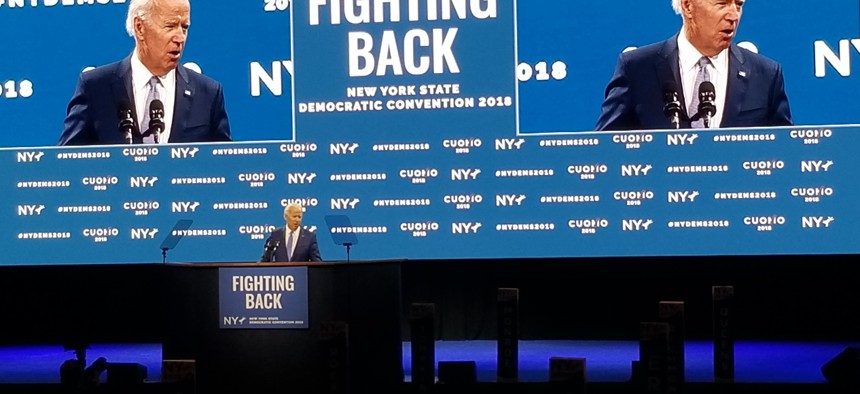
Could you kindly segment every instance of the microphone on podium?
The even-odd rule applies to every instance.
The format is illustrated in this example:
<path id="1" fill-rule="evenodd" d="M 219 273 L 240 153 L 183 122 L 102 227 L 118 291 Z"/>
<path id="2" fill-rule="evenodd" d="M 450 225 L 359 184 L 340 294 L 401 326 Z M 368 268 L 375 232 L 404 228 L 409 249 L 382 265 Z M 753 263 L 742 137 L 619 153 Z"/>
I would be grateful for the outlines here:
<path id="1" fill-rule="evenodd" d="M 152 133 L 154 137 L 155 143 L 159 143 L 160 135 L 164 130 L 165 126 L 164 119 L 164 106 L 161 100 L 156 99 L 151 102 L 149 111 L 150 111 L 149 133 Z"/>
<path id="2" fill-rule="evenodd" d="M 263 262 L 273 262 L 275 252 L 280 244 L 280 239 L 273 244 L 272 243 L 272 239 L 271 237 L 267 239 L 264 248 L 264 252 L 263 259 L 260 260 Z"/>
<path id="3" fill-rule="evenodd" d="M 715 97 L 715 87 L 710 81 L 703 81 L 699 87 L 699 98 L 700 102 L 698 107 L 699 115 L 702 116 L 705 128 L 710 128 L 712 118 L 716 112 Z"/>
<path id="4" fill-rule="evenodd" d="M 277 240 L 274 245 L 271 249 L 270 256 L 269 260 L 271 261 L 274 260 L 274 255 L 276 251 L 280 244 L 280 240 Z"/>
<path id="5" fill-rule="evenodd" d="M 132 115 L 132 108 L 128 100 L 122 100 L 119 104 L 118 114 L 119 116 L 119 128 L 124 136 L 124 140 L 126 144 L 133 144 L 132 135 L 134 127 L 134 121 Z"/>
<path id="6" fill-rule="evenodd" d="M 673 128 L 678 129 L 680 128 L 680 122 L 681 104 L 679 98 L 679 93 L 678 84 L 673 81 L 666 81 L 663 86 L 664 113 L 669 119 Z"/>

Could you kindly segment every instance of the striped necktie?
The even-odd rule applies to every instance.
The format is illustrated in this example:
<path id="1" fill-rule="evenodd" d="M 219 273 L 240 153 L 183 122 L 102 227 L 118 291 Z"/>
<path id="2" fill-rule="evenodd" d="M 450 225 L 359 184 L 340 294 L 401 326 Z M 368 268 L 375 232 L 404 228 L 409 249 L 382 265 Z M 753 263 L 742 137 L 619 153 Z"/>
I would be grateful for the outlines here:
<path id="1" fill-rule="evenodd" d="M 143 143 L 149 144 L 156 143 L 156 136 L 149 131 L 150 115 L 150 108 L 153 101 L 160 98 L 160 94 L 157 88 L 158 84 L 160 84 L 160 80 L 156 76 L 152 76 L 148 83 L 149 87 L 146 100 L 146 104 L 144 110 L 144 114 L 140 129 L 143 136 Z"/>
<path id="2" fill-rule="evenodd" d="M 287 252 L 287 261 L 291 261 L 292 259 L 293 247 L 293 236 L 294 232 L 290 231 L 288 236 L 286 248 Z"/>
<path id="3" fill-rule="evenodd" d="M 698 72 L 694 84 L 693 95 L 690 106 L 688 109 L 688 114 L 691 119 L 698 114 L 699 110 L 698 108 L 700 103 L 699 90 L 700 85 L 705 81 L 710 81 L 710 78 L 707 66 L 711 63 L 710 59 L 704 56 L 698 60 Z M 704 128 L 704 118 L 700 115 L 697 119 L 691 122 L 691 128 Z"/>

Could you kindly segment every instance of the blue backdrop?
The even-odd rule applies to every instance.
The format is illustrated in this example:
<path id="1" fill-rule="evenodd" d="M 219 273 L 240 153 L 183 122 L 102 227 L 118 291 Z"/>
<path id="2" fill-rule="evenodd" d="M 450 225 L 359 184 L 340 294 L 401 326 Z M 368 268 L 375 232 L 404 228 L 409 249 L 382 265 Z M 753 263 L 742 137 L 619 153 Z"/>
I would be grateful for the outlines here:
<path id="1" fill-rule="evenodd" d="M 235 139 L 240 141 L 293 139 L 293 83 L 301 99 L 337 90 L 344 100 L 346 86 L 418 85 L 431 82 L 461 83 L 464 96 L 506 95 L 518 87 L 518 125 L 507 120 L 501 128 L 476 122 L 484 120 L 478 108 L 467 111 L 435 111 L 429 118 L 444 123 L 431 131 L 439 136 L 472 129 L 476 135 L 516 127 L 522 133 L 590 131 L 598 116 L 604 88 L 620 51 L 670 37 L 677 32 L 681 20 L 671 9 L 670 0 L 587 2 L 562 0 L 518 1 L 514 12 L 511 0 L 498 0 L 496 17 L 480 19 L 467 12 L 467 17 L 429 20 L 423 8 L 417 21 L 408 21 L 407 1 L 402 1 L 402 21 L 358 24 L 330 24 L 329 7 L 322 7 L 322 24 L 309 26 L 306 3 L 283 0 L 238 1 L 197 1 L 192 3 L 192 23 L 183 62 L 223 82 Z M 124 0 L 7 0 L 0 3 L 0 33 L 4 47 L 0 70 L 0 146 L 54 146 L 61 132 L 67 102 L 71 96 L 78 73 L 87 68 L 112 62 L 129 54 L 134 44 L 123 28 L 127 6 Z M 797 125 L 858 123 L 857 98 L 860 57 L 860 7 L 857 0 L 833 0 L 812 4 L 800 0 L 770 1 L 747 1 L 736 42 L 746 42 L 784 65 L 787 89 Z M 395 44 L 402 50 L 406 30 L 444 30 L 459 28 L 451 48 L 461 72 L 413 75 L 348 76 L 348 32 L 364 32 L 375 38 L 376 50 L 382 45 L 381 30 L 392 30 Z M 374 121 L 379 128 L 393 123 L 401 135 L 424 134 L 421 111 L 404 111 L 403 116 L 390 115 Z M 337 137 L 299 128 L 294 139 L 324 144 Z M 351 117 L 333 133 L 351 135 L 351 129 L 364 127 L 365 117 L 359 116 L 360 124 Z M 337 116 L 316 116 L 318 122 L 335 122 Z M 429 55 L 429 41 L 415 56 Z M 505 73 L 516 66 L 516 80 Z M 294 69 L 308 76 L 291 78 Z M 472 1 L 453 1 L 471 6 Z M 446 3 L 440 0 L 419 3 Z"/>
<path id="2" fill-rule="evenodd" d="M 325 215 L 346 214 L 361 231 L 353 258 L 429 258 L 791 253 L 854 253 L 850 240 L 854 225 L 834 228 L 826 238 L 807 240 L 811 223 L 843 223 L 826 219 L 856 215 L 849 198 L 856 194 L 848 176 L 858 169 L 848 148 L 855 145 L 860 45 L 858 1 L 747 1 L 737 41 L 782 63 L 796 128 L 774 129 L 771 142 L 715 143 L 710 132 L 699 133 L 693 146 L 684 144 L 689 136 L 666 133 L 592 134 L 605 87 L 620 51 L 671 37 L 681 25 L 668 0 L 607 2 L 541 1 L 420 1 L 421 9 L 387 8 L 332 12 L 334 1 L 193 2 L 189 40 L 182 63 L 223 82 L 235 143 L 124 151 L 124 147 L 52 148 L 61 133 L 66 106 L 80 71 L 128 56 L 134 44 L 124 31 L 125 0 L 0 0 L 4 54 L 0 59 L 0 134 L 3 200 L 2 247 L 13 251 L 1 264 L 145 262 L 161 260 L 159 245 L 177 220 L 191 217 L 194 229 L 215 231 L 188 234 L 171 253 L 174 261 L 247 261 L 260 257 L 262 233 L 282 223 L 282 204 L 295 199 L 308 205 L 304 223 L 319 231 L 324 259 L 346 258 L 327 234 Z M 693 219 L 729 220 L 728 230 L 669 230 L 669 223 Z M 777 195 L 730 204 L 716 197 L 718 192 L 773 192 Z M 728 171 L 669 174 L 669 166 L 696 164 L 728 166 Z M 641 236 L 631 233 L 649 220 L 662 230 Z M 834 160 L 822 180 L 806 178 L 819 173 L 806 170 Z M 697 191 L 698 204 L 678 204 Z M 731 133 L 759 135 L 759 130 L 723 130 Z M 774 166 L 772 174 L 758 173 L 760 167 Z M 69 237 L 40 238 L 47 231 Z M 806 193 L 821 194 L 819 201 L 804 198 Z"/>

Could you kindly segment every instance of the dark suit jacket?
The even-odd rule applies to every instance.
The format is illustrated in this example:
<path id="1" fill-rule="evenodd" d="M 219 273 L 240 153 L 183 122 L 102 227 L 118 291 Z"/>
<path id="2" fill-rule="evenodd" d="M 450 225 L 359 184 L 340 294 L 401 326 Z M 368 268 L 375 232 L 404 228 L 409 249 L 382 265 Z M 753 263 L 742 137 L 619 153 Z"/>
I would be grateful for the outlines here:
<path id="1" fill-rule="evenodd" d="M 273 231 L 266 241 L 263 253 L 259 261 L 262 262 L 285 262 L 289 261 L 296 262 L 321 261 L 321 257 L 319 252 L 316 234 L 304 228 L 300 228 L 299 233 L 298 240 L 293 239 L 296 245 L 291 259 L 287 259 L 285 232 L 285 228 L 281 227 Z M 273 247 L 279 242 L 273 253 L 268 248 Z"/>
<path id="2" fill-rule="evenodd" d="M 80 145 L 125 144 L 125 136 L 119 129 L 119 103 L 125 99 L 134 107 L 130 56 L 120 61 L 96 68 L 81 74 L 74 93 L 68 105 L 63 133 L 59 139 L 58 145 Z M 204 75 L 188 70 L 184 67 L 177 67 L 175 105 L 169 142 L 192 142 L 231 141 L 231 134 L 226 112 L 223 92 L 220 83 Z M 132 133 L 135 143 L 141 143 L 139 121 L 136 117 L 137 110 L 133 110 L 135 129 Z"/>
<path id="3" fill-rule="evenodd" d="M 674 81 L 678 87 L 682 86 L 679 68 L 679 56 L 676 36 L 620 55 L 614 74 L 607 86 L 601 113 L 594 130 L 619 130 L 672 129 L 671 122 L 664 113 L 663 89 L 666 82 Z M 784 83 L 782 68 L 775 61 L 732 44 L 729 50 L 729 64 L 726 99 L 720 128 L 793 125 Z M 683 109 L 680 119 L 680 128 L 690 128 L 690 119 Z M 683 108 L 685 100 L 681 91 L 679 100 Z"/>

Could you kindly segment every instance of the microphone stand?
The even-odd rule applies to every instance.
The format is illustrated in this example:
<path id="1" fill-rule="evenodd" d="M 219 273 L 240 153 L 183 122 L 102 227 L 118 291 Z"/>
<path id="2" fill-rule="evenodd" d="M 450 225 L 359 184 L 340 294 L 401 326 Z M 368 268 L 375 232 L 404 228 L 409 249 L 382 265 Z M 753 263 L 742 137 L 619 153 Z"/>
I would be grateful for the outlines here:
<path id="1" fill-rule="evenodd" d="M 346 242 L 342 244 L 346 247 L 347 258 L 347 262 L 351 261 L 350 260 L 350 248 L 352 244 L 353 243 Z"/>
<path id="2" fill-rule="evenodd" d="M 273 262 L 275 257 L 274 258 L 276 250 L 280 244 L 280 241 L 276 241 L 275 245 L 269 249 L 267 258 L 269 262 Z"/>
<path id="3" fill-rule="evenodd" d="M 134 129 L 134 120 L 132 116 L 132 111 L 130 103 L 126 100 L 124 100 L 119 104 L 120 108 L 118 112 L 120 121 L 119 122 L 119 129 L 123 134 L 124 140 L 126 144 L 132 144 L 133 142 L 132 132 Z"/>
<path id="4" fill-rule="evenodd" d="M 674 129 L 680 129 L 680 103 L 677 101 L 666 102 L 666 104 L 664 107 L 664 112 L 669 118 L 672 125 Z"/>
<path id="5" fill-rule="evenodd" d="M 703 122 L 704 128 L 710 128 L 711 121 L 712 115 L 710 111 L 705 111 L 705 113 L 703 117 Z"/>
<path id="6" fill-rule="evenodd" d="M 664 84 L 663 91 L 664 108 L 663 106 L 664 115 L 668 117 L 674 129 L 680 129 L 680 122 L 681 104 L 678 97 L 679 96 L 678 91 L 677 83 L 673 81 L 668 81 Z"/>

